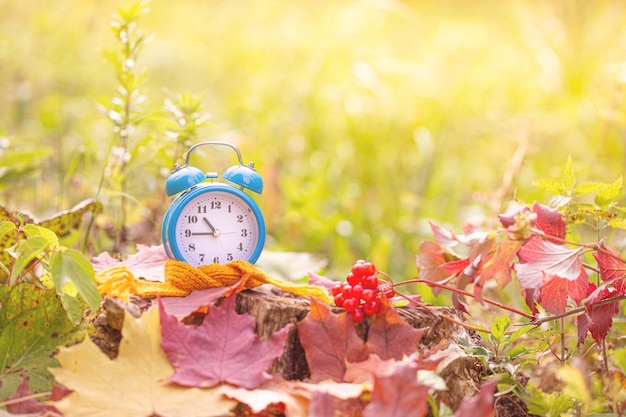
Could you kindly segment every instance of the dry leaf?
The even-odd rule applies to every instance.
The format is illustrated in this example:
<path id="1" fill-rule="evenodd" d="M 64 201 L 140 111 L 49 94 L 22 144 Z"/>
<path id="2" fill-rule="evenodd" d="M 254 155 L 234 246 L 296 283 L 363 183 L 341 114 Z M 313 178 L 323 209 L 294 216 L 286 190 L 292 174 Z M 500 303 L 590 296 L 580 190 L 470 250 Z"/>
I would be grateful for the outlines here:
<path id="1" fill-rule="evenodd" d="M 182 387 L 166 381 L 173 373 L 173 368 L 160 346 L 161 334 L 158 308 L 152 308 L 137 320 L 126 313 L 118 357 L 111 361 L 88 337 L 80 344 L 67 348 L 62 348 L 57 358 L 62 367 L 50 369 L 56 380 L 74 392 L 55 404 L 65 417 L 80 416 L 101 417 L 139 417 L 157 415 L 164 417 L 222 416 L 227 414 L 236 403 L 226 399 L 216 389 L 202 389 Z"/>

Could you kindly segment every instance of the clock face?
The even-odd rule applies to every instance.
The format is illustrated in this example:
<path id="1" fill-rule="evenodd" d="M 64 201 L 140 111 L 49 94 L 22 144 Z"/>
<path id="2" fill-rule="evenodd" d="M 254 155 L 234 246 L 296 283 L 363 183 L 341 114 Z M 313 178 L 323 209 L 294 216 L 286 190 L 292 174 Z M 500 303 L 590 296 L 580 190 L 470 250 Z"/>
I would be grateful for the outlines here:
<path id="1" fill-rule="evenodd" d="M 175 240 L 178 250 L 186 262 L 194 266 L 215 263 L 225 264 L 234 260 L 249 260 L 255 254 L 260 238 L 260 229 L 258 221 L 250 205 L 237 195 L 230 192 L 213 190 L 213 191 L 201 193 L 186 203 L 180 210 L 175 225 Z"/>

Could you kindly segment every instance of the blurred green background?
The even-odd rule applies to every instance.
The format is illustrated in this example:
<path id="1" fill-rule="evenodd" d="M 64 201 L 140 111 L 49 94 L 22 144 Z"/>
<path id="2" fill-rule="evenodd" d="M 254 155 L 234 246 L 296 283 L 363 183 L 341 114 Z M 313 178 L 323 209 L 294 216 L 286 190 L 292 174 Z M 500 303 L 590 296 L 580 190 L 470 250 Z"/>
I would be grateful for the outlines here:
<path id="1" fill-rule="evenodd" d="M 428 220 L 459 230 L 462 221 L 491 222 L 516 195 L 522 202 L 547 201 L 547 195 L 531 185 L 532 180 L 557 175 L 571 153 L 577 174 L 586 179 L 611 182 L 621 174 L 625 158 L 626 3 L 619 1 L 461 1 L 327 0 L 305 1 L 263 0 L 153 0 L 139 22 L 141 29 L 153 35 L 134 66 L 146 70 L 140 123 L 130 132 L 123 191 L 112 181 L 107 170 L 118 150 L 111 120 L 99 109 L 117 93 L 116 72 L 103 53 L 119 45 L 109 26 L 122 1 L 103 0 L 0 0 L 0 203 L 12 209 L 26 210 L 41 218 L 96 196 L 104 203 L 105 212 L 96 223 L 101 232 L 91 251 L 112 250 L 112 230 L 119 215 L 121 191 L 128 200 L 129 242 L 158 243 L 161 217 L 169 201 L 164 195 L 165 180 L 173 162 L 186 151 L 176 145 L 174 124 L 164 100 L 179 93 L 198 94 L 210 119 L 187 144 L 224 134 L 240 147 L 245 160 L 254 160 L 265 181 L 265 192 L 258 200 L 268 221 L 269 249 L 310 252 L 330 259 L 328 275 L 340 279 L 356 258 L 367 258 L 399 280 L 413 277 L 420 242 L 431 237 Z M 194 162 L 205 170 L 222 170 L 233 163 L 228 154 L 214 158 L 207 152 L 205 161 Z"/>

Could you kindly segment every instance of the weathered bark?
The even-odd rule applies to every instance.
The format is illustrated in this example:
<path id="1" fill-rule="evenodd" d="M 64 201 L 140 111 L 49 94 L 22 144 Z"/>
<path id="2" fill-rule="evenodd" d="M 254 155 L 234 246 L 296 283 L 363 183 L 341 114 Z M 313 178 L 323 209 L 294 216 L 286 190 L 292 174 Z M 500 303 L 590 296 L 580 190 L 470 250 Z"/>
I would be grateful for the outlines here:
<path id="1" fill-rule="evenodd" d="M 291 323 L 295 323 L 305 318 L 310 309 L 307 300 L 263 293 L 249 290 L 237 294 L 237 313 L 246 313 L 256 317 L 257 333 L 261 338 L 267 338 L 274 332 Z M 444 315 L 456 316 L 455 311 L 449 308 L 435 308 L 431 310 L 415 307 L 400 307 L 397 312 L 409 324 L 416 328 L 423 328 L 427 329 L 421 340 L 420 350 L 425 351 L 441 343 L 454 344 L 461 338 L 470 339 L 472 336 L 465 328 L 445 319 Z M 478 359 L 462 356 L 448 362 L 440 373 L 452 389 L 441 398 L 451 407 L 456 408 L 463 398 L 475 395 L 479 391 L 481 379 L 484 374 L 484 368 Z M 304 351 L 298 337 L 298 330 L 294 327 L 290 332 L 284 353 L 275 363 L 272 371 L 281 374 L 287 380 L 301 380 L 307 378 L 310 374 Z M 363 338 L 367 333 L 367 320 L 356 326 L 357 333 Z M 461 352 L 458 348 L 455 353 Z"/>
<path id="2" fill-rule="evenodd" d="M 490 372 L 479 359 L 466 355 L 457 344 L 461 339 L 480 343 L 480 339 L 463 327 L 447 319 L 446 316 L 462 320 L 452 308 L 432 307 L 427 309 L 418 307 L 401 307 L 396 310 L 404 321 L 416 328 L 427 329 L 421 339 L 420 352 L 427 352 L 430 348 L 444 357 L 437 371 L 445 381 L 449 390 L 437 393 L 437 399 L 448 405 L 454 411 L 464 399 L 478 394 L 483 378 Z M 257 334 L 263 339 L 267 339 L 276 331 L 291 323 L 296 323 L 306 317 L 311 309 L 307 300 L 282 293 L 268 293 L 250 290 L 237 293 L 236 306 L 237 312 L 249 314 L 255 317 Z M 105 300 L 103 311 L 94 321 L 95 332 L 91 337 L 109 357 L 113 358 L 117 355 L 125 309 L 137 318 L 151 303 L 136 297 L 129 303 L 109 299 Z M 311 376 L 304 351 L 295 325 L 289 334 L 283 355 L 276 360 L 270 372 L 279 373 L 287 380 L 303 380 Z M 511 395 L 499 397 L 496 406 L 498 417 L 527 417 L 524 404 L 520 399 Z M 367 320 L 356 325 L 357 334 L 364 339 L 368 331 Z M 188 324 L 200 324 L 205 315 L 191 316 L 184 320 Z M 337 307 L 337 312 L 343 311 Z"/>

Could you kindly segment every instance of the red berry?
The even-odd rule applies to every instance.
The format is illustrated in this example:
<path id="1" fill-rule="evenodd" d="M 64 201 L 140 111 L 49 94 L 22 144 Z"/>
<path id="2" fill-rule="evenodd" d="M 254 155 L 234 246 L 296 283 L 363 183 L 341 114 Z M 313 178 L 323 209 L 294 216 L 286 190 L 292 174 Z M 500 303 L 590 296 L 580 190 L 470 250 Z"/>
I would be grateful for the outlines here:
<path id="1" fill-rule="evenodd" d="M 347 276 L 346 279 L 347 283 L 353 286 L 360 283 L 361 281 L 361 277 L 359 277 L 355 276 L 351 271 Z"/>
<path id="2" fill-rule="evenodd" d="M 381 305 L 380 301 L 376 299 L 373 299 L 363 305 L 362 308 L 365 315 L 370 316 L 375 314 L 379 312 Z"/>
<path id="3" fill-rule="evenodd" d="M 333 297 L 342 292 L 342 286 L 341 284 L 337 284 L 332 288 L 331 293 Z"/>
<path id="4" fill-rule="evenodd" d="M 351 285 L 347 284 L 348 285 L 343 285 L 342 289 L 342 293 L 346 299 L 349 298 L 354 298 L 353 295 L 353 288 Z"/>
<path id="5" fill-rule="evenodd" d="M 365 302 L 367 302 L 373 299 L 375 299 L 376 295 L 376 294 L 375 290 L 368 288 L 367 289 L 363 289 L 362 298 Z"/>
<path id="6" fill-rule="evenodd" d="M 359 304 L 357 300 L 353 298 L 345 298 L 343 302 L 343 308 L 344 308 L 346 312 L 350 313 L 354 312 L 357 308 L 358 304 Z"/>
<path id="7" fill-rule="evenodd" d="M 352 268 L 351 271 L 355 276 L 360 277 L 365 277 L 371 275 L 376 275 L 376 268 L 371 262 L 365 261 L 357 261 Z"/>
<path id="8" fill-rule="evenodd" d="M 361 284 L 357 284 L 352 287 L 352 295 L 356 300 L 360 301 L 362 298 L 363 292 L 364 290 Z"/>
<path id="9" fill-rule="evenodd" d="M 378 288 L 379 281 L 377 277 L 374 275 L 370 275 L 365 277 L 364 277 L 361 284 L 363 286 L 364 290 L 365 288 L 374 290 Z"/>
<path id="10" fill-rule="evenodd" d="M 343 294 L 340 293 L 334 296 L 334 301 L 336 306 L 341 307 L 344 305 L 345 298 L 344 298 Z"/>
<path id="11" fill-rule="evenodd" d="M 395 294 L 395 292 L 394 288 L 390 285 L 386 283 L 382 285 L 381 285 L 380 289 L 383 294 L 389 299 L 393 298 Z"/>
<path id="12" fill-rule="evenodd" d="M 354 323 L 358 323 L 362 321 L 364 318 L 364 313 L 362 309 L 360 308 L 356 308 L 351 314 L 352 318 Z"/>

